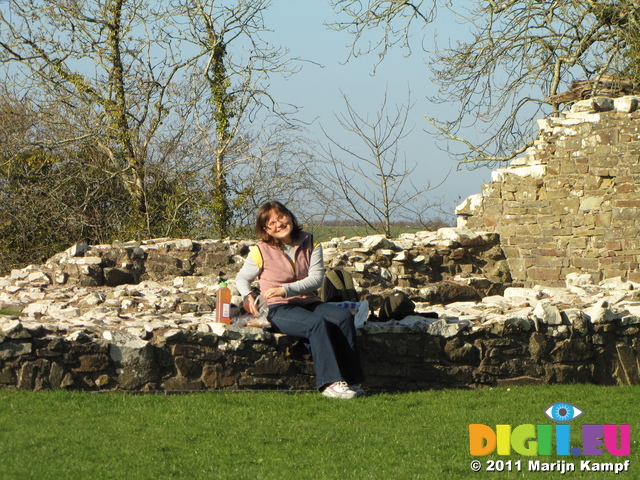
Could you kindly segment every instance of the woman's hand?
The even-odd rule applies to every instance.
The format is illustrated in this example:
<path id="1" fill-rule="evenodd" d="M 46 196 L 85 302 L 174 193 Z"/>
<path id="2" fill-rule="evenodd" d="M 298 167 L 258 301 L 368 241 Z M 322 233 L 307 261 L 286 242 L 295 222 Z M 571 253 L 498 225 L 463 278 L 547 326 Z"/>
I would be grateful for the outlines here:
<path id="1" fill-rule="evenodd" d="M 286 291 L 284 287 L 280 286 L 281 287 L 273 287 L 267 290 L 263 294 L 264 298 L 267 299 L 275 297 L 286 297 Z"/>
<path id="2" fill-rule="evenodd" d="M 243 306 L 244 310 L 254 316 L 257 316 L 259 313 L 256 307 L 256 299 L 254 295 L 250 294 L 245 297 L 245 298 L 243 302 Z"/>

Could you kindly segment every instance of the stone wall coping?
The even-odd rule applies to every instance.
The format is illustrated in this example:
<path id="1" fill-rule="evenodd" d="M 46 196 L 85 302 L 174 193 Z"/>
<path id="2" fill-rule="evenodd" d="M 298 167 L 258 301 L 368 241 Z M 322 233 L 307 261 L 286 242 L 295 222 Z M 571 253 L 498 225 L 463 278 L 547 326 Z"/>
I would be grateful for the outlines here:
<path id="1" fill-rule="evenodd" d="M 70 336 L 82 331 L 102 338 L 114 338 L 105 332 L 119 331 L 144 341 L 153 338 L 156 332 L 168 330 L 185 330 L 224 336 L 236 335 L 242 339 L 245 335 L 266 340 L 269 332 L 216 324 L 211 305 L 219 280 L 213 276 L 189 277 L 172 277 L 164 281 L 145 281 L 113 287 L 86 287 L 78 285 L 59 285 L 38 266 L 31 265 L 0 278 L 0 305 L 19 305 L 21 314 L 0 316 L 0 331 L 4 336 L 15 330 L 41 331 Z M 565 288 L 538 286 L 531 288 L 507 287 L 501 295 L 490 295 L 479 301 L 457 301 L 445 305 L 416 302 L 417 313 L 429 313 L 429 317 L 411 316 L 399 322 L 367 322 L 361 334 L 370 335 L 398 332 L 423 332 L 446 338 L 499 324 L 508 324 L 528 331 L 543 325 L 559 327 L 581 327 L 586 323 L 608 323 L 625 326 L 640 324 L 640 285 L 620 277 L 608 279 L 594 286 L 591 275 L 568 274 Z M 376 251 L 390 259 L 405 261 L 405 250 L 394 242 L 445 246 L 465 245 L 469 247 L 488 243 L 495 234 L 457 227 L 402 235 L 396 240 L 379 235 L 367 237 L 338 238 L 325 242 L 326 248 L 363 248 Z M 126 248 L 158 248 L 170 251 L 189 251 L 207 243 L 233 249 L 251 244 L 249 240 L 216 240 L 197 242 L 187 239 L 162 239 L 126 243 Z M 96 251 L 109 251 L 113 246 L 89 246 L 77 245 L 56 256 L 52 263 L 85 258 L 100 258 Z M 461 285 L 491 285 L 485 277 L 468 274 L 453 279 Z M 428 284 L 422 288 L 401 288 L 409 296 L 422 294 L 432 288 Z"/>
<path id="2" fill-rule="evenodd" d="M 619 326 L 640 325 L 640 285 L 620 277 L 609 279 L 597 285 L 586 283 L 582 275 L 569 276 L 568 288 L 537 286 L 533 288 L 508 287 L 502 295 L 489 296 L 478 302 L 456 302 L 446 305 L 416 304 L 418 312 L 427 313 L 438 318 L 427 318 L 417 315 L 409 316 L 400 321 L 366 322 L 360 333 L 367 335 L 394 333 L 424 332 L 446 338 L 465 332 L 476 332 L 494 324 L 508 324 L 528 331 L 542 326 L 585 328 L 590 324 L 610 323 Z M 0 315 L 0 333 L 6 337 L 17 331 L 58 333 L 67 336 L 82 332 L 114 341 L 113 331 L 124 332 L 130 339 L 149 340 L 155 331 L 166 332 L 194 331 L 224 338 L 266 341 L 272 334 L 261 329 L 216 323 L 214 314 L 176 313 L 159 315 L 148 312 L 121 314 L 116 307 L 91 307 L 83 310 L 69 306 L 69 298 L 60 302 L 50 299 L 37 300 L 29 305 L 21 315 Z M 135 286 L 138 299 L 155 295 L 160 284 L 150 282 Z M 79 302 L 95 294 L 86 292 L 77 292 Z M 124 292 L 133 285 L 119 290 Z"/>

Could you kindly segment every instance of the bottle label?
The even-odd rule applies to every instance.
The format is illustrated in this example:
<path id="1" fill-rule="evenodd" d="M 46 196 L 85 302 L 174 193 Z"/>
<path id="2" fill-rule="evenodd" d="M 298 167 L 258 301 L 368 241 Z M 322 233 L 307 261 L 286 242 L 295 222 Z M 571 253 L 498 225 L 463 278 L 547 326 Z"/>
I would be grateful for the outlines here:
<path id="1" fill-rule="evenodd" d="M 223 303 L 222 306 L 222 317 L 225 318 L 229 318 L 230 316 L 230 303 Z"/>

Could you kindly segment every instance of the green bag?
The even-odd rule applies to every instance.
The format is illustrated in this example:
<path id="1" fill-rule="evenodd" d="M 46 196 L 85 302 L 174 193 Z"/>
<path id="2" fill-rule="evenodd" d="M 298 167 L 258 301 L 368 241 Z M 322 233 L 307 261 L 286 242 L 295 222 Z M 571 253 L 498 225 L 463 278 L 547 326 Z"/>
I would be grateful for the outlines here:
<path id="1" fill-rule="evenodd" d="M 320 290 L 320 297 L 323 302 L 359 302 L 359 296 L 355 289 L 352 276 L 348 271 L 339 269 L 331 269 L 326 271 L 324 280 Z"/>

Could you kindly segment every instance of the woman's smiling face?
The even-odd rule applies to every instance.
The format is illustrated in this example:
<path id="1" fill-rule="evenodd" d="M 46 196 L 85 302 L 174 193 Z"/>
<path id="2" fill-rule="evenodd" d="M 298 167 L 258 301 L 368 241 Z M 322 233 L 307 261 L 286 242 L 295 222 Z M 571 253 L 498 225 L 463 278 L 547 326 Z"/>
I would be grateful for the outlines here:
<path id="1" fill-rule="evenodd" d="M 291 218 L 286 214 L 275 209 L 270 212 L 265 225 L 265 231 L 272 237 L 285 244 L 291 243 L 291 236 L 293 229 Z"/>

